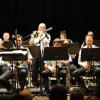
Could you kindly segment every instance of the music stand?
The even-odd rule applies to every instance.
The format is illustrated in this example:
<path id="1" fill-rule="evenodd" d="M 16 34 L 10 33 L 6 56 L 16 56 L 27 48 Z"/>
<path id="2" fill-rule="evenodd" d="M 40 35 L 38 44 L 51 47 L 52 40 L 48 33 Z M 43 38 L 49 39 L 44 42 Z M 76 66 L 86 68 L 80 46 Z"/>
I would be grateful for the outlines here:
<path id="1" fill-rule="evenodd" d="M 4 49 L 0 50 L 0 56 L 2 56 L 3 61 L 11 61 L 12 63 L 12 75 L 13 73 L 14 61 L 26 61 L 28 58 L 27 53 L 27 49 Z M 17 81 L 16 79 L 17 83 L 17 90 L 18 88 L 18 76 L 16 76 Z M 12 79 L 12 86 L 14 86 L 13 81 L 14 83 L 13 77 Z M 18 71 L 18 65 L 17 67 L 17 73 Z M 25 54 L 23 53 L 25 50 Z M 21 51 L 22 51 L 22 52 L 21 53 Z M 17 75 L 17 74 L 16 73 L 16 75 Z M 16 88 L 16 85 L 15 86 Z"/>
<path id="2" fill-rule="evenodd" d="M 40 46 L 27 45 L 23 45 L 23 47 L 28 47 L 33 57 L 41 57 L 41 53 Z"/>
<path id="3" fill-rule="evenodd" d="M 93 63 L 93 67 L 94 65 L 94 61 L 100 61 L 100 48 L 82 48 L 81 56 L 81 60 L 84 61 L 92 61 Z M 93 74 L 93 79 L 95 84 L 95 78 Z M 95 92 L 95 85 L 94 87 L 94 94 Z"/>
<path id="4" fill-rule="evenodd" d="M 24 47 L 28 47 L 32 55 L 34 58 L 39 58 L 41 63 L 41 66 L 40 66 L 40 75 L 41 75 L 42 68 L 41 68 L 42 67 L 42 57 L 41 57 L 41 50 L 40 50 L 40 46 L 34 46 L 34 45 L 23 45 Z M 41 76 L 40 76 L 40 95 L 42 93 L 42 79 L 41 79 Z M 30 71 L 31 72 L 31 70 Z M 30 69 L 31 69 L 31 68 Z M 31 74 L 31 73 L 30 73 Z M 31 76 L 31 75 L 30 75 Z"/>
<path id="5" fill-rule="evenodd" d="M 58 78 L 58 74 L 57 69 L 58 71 L 57 64 L 57 60 L 67 60 L 69 58 L 68 55 L 68 48 L 66 47 L 47 47 L 44 49 L 44 52 L 43 59 L 46 61 L 50 60 L 49 61 L 53 60 L 56 61 L 56 78 L 57 82 L 59 82 Z"/>
<path id="6" fill-rule="evenodd" d="M 2 57 L 3 61 L 26 61 L 28 59 L 27 54 L 21 53 L 25 51 L 26 53 L 27 49 L 2 49 L 4 50 L 0 50 L 0 52 L 3 52 L 1 53 L 0 54 Z"/>
<path id="7" fill-rule="evenodd" d="M 81 60 L 84 61 L 100 61 L 100 48 L 82 48 L 81 56 Z"/>
<path id="8" fill-rule="evenodd" d="M 67 60 L 68 58 L 68 54 L 67 56 L 68 50 L 68 48 L 66 47 L 45 47 L 44 52 L 43 59 L 46 60 Z"/>
<path id="9" fill-rule="evenodd" d="M 79 53 L 80 47 L 79 43 L 77 42 L 73 43 L 72 42 L 69 46 L 68 52 L 70 53 L 68 54 L 76 54 L 77 55 Z"/>
<path id="10" fill-rule="evenodd" d="M 68 43 L 62 44 L 62 47 L 67 47 L 68 49 L 69 54 L 76 54 L 77 55 L 79 53 L 80 47 L 79 43 L 77 42 L 73 43 Z"/>

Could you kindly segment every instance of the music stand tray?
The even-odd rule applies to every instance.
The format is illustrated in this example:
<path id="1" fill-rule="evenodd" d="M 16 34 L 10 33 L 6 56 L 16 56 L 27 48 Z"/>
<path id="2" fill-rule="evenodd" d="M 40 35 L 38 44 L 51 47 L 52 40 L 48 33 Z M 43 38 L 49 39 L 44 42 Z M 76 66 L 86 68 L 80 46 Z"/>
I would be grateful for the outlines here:
<path id="1" fill-rule="evenodd" d="M 67 60 L 68 58 L 68 48 L 66 47 L 45 47 L 44 52 L 43 59 L 46 60 Z"/>
<path id="2" fill-rule="evenodd" d="M 100 48 L 82 48 L 81 56 L 81 60 L 84 61 L 100 61 Z"/>
<path id="3" fill-rule="evenodd" d="M 40 46 L 27 45 L 23 45 L 23 47 L 28 47 L 33 57 L 41 57 L 41 53 Z"/>
<path id="4" fill-rule="evenodd" d="M 0 51 L 0 55 L 2 56 L 3 61 L 26 61 L 28 58 L 27 53 L 25 54 L 23 53 L 28 51 L 27 50 L 27 49 L 4 49 Z"/>

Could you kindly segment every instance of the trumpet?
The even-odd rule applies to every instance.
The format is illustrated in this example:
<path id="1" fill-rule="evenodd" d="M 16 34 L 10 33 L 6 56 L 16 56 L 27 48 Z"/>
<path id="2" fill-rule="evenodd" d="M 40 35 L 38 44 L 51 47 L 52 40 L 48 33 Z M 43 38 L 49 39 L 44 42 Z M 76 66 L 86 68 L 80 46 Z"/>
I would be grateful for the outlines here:
<path id="1" fill-rule="evenodd" d="M 33 31 L 32 35 L 35 37 L 38 37 L 39 33 L 38 31 Z"/>
<path id="2" fill-rule="evenodd" d="M 34 37 L 38 37 L 39 33 L 39 31 L 33 31 L 32 35 L 34 35 Z M 48 28 L 44 31 L 47 32 L 53 29 L 53 27 L 49 27 L 51 28 Z"/>

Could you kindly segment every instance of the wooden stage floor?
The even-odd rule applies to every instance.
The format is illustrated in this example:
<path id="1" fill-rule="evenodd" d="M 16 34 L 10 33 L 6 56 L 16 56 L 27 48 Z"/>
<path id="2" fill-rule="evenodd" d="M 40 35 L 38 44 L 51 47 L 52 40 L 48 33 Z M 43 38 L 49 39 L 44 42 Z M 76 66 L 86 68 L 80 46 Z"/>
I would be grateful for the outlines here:
<path id="1" fill-rule="evenodd" d="M 41 91 L 40 90 L 40 86 L 39 88 L 35 88 L 31 87 L 33 88 L 29 88 L 32 94 L 33 98 L 33 100 L 48 100 L 48 94 L 40 93 Z M 8 92 L 4 89 L 0 89 L 0 100 L 10 100 L 11 98 L 14 94 L 10 93 L 6 93 Z M 87 98 L 88 96 L 92 96 L 91 97 L 96 95 L 92 93 L 94 92 L 92 91 L 88 91 L 90 92 L 86 93 L 84 98 Z M 70 95 L 69 93 L 67 97 L 68 99 L 66 100 L 70 100 Z M 76 87 L 71 87 L 70 90 L 74 88 L 78 88 Z M 42 90 L 44 90 L 43 87 Z"/>
<path id="2" fill-rule="evenodd" d="M 33 96 L 32 100 L 49 100 L 48 96 L 40 96 L 36 95 L 38 96 Z M 1 97 L 0 95 L 0 100 L 12 100 L 10 99 L 14 96 L 10 95 L 2 95 Z M 97 97 L 93 95 L 89 96 L 91 95 L 87 96 L 84 96 L 85 100 L 86 98 L 93 98 L 90 100 L 97 100 L 95 98 Z M 70 100 L 70 96 L 67 96 L 66 100 Z M 90 99 L 88 99 L 88 100 L 89 100 Z M 98 100 L 99 100 L 99 99 L 98 98 Z"/>

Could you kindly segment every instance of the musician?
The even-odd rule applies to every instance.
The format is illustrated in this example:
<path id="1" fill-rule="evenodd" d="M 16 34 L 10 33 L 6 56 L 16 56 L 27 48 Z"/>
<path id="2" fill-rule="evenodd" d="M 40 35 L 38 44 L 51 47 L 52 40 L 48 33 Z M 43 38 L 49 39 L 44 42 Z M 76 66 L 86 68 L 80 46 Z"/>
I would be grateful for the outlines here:
<path id="1" fill-rule="evenodd" d="M 6 90 L 10 91 L 12 87 L 10 83 L 9 78 L 10 80 L 12 76 L 11 71 L 9 65 L 10 65 L 9 62 L 5 61 L 4 62 L 1 55 L 0 57 L 0 87 L 1 85 L 0 89 L 2 87 L 8 89 Z M 3 44 L 2 46 L 3 42 L 3 41 L 0 37 L 0 49 L 3 49 Z"/>
<path id="2" fill-rule="evenodd" d="M 94 32 L 93 31 L 89 31 L 88 30 L 87 35 L 92 37 L 94 40 Z M 84 40 L 81 46 L 81 48 L 86 45 L 85 41 Z"/>
<path id="3" fill-rule="evenodd" d="M 31 45 L 40 46 L 41 48 L 42 51 L 44 48 L 44 47 L 48 47 L 50 43 L 51 38 L 50 33 L 49 35 L 46 31 L 46 27 L 45 23 L 40 23 L 38 27 L 38 31 L 33 31 L 33 35 L 32 33 L 29 43 Z"/>
<path id="4" fill-rule="evenodd" d="M 29 44 L 32 45 L 36 46 L 40 46 L 41 52 L 41 56 L 42 58 L 43 52 L 45 47 L 49 47 L 50 42 L 51 40 L 51 38 L 50 33 L 49 35 L 46 31 L 46 24 L 44 23 L 40 23 L 38 27 L 38 31 L 33 31 L 33 32 L 29 41 Z M 41 65 L 41 58 L 38 57 L 34 57 L 33 61 L 32 70 L 32 80 L 33 86 L 39 87 L 37 86 L 39 86 L 38 77 L 39 69 L 41 72 L 41 68 L 39 67 L 43 67 Z"/>
<path id="5" fill-rule="evenodd" d="M 81 49 L 84 48 L 97 48 L 97 46 L 95 45 L 93 45 L 93 37 L 89 36 L 91 35 L 86 35 L 85 40 L 86 45 L 81 48 L 79 52 L 78 61 L 78 63 L 81 67 L 73 72 L 73 77 L 74 75 L 75 79 L 78 83 L 78 85 L 84 89 L 86 88 L 84 83 L 81 77 L 82 76 L 88 74 L 86 73 L 90 74 L 89 73 L 93 75 L 95 74 L 96 78 L 96 85 L 97 89 L 100 89 L 100 63 L 95 61 L 94 62 L 94 63 L 87 61 L 82 61 L 81 58 Z"/>
<path id="6" fill-rule="evenodd" d="M 9 32 L 4 32 L 3 35 L 3 47 L 5 47 L 5 49 L 13 48 L 14 45 L 12 40 L 10 40 L 10 36 Z"/>
<path id="7" fill-rule="evenodd" d="M 26 49 L 27 50 L 27 54 L 28 58 L 27 61 L 18 61 L 19 64 L 17 64 L 18 70 L 18 75 L 19 83 L 22 91 L 23 88 L 24 90 L 25 84 L 27 87 L 28 82 L 26 78 L 28 74 L 29 65 L 30 67 L 32 64 L 32 60 L 33 58 L 28 48 L 23 47 L 22 44 L 22 36 L 21 35 L 17 35 L 16 38 L 15 42 L 17 50 L 18 49 Z"/>
<path id="8" fill-rule="evenodd" d="M 73 43 L 74 42 L 70 39 L 68 39 L 67 34 L 68 33 L 64 30 L 61 30 L 60 33 L 60 38 L 64 45 L 65 44 Z"/>
<path id="9" fill-rule="evenodd" d="M 45 91 L 48 91 L 49 89 L 49 87 L 48 80 L 49 82 L 48 77 L 51 76 L 56 76 L 57 72 L 56 74 L 56 67 L 57 67 L 59 71 L 58 72 L 58 78 L 59 80 L 61 76 L 62 78 L 62 82 L 61 83 L 65 85 L 65 87 L 66 85 L 68 90 L 69 87 L 67 86 L 71 83 L 69 83 L 70 81 L 69 77 L 70 78 L 69 74 L 71 74 L 67 71 L 70 69 L 72 71 L 76 69 L 76 66 L 70 66 L 72 61 L 71 57 L 68 53 L 68 60 L 57 60 L 57 64 L 56 61 L 44 61 L 45 65 L 44 63 L 45 70 L 42 72 L 42 76 L 44 80 L 44 83 Z M 55 38 L 57 39 L 54 39 L 53 44 L 54 47 L 61 47 L 61 42 L 62 42 L 59 38 Z M 67 76 L 66 74 L 67 72 Z"/>

